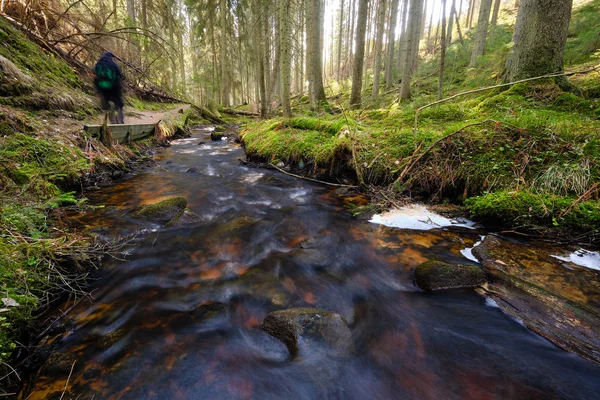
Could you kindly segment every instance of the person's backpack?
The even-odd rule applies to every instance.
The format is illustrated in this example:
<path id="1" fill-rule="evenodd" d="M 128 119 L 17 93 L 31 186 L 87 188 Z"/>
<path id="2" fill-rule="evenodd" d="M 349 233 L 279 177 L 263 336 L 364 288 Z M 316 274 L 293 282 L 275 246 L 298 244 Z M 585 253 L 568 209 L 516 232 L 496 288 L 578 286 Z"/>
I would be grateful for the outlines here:
<path id="1" fill-rule="evenodd" d="M 98 63 L 95 67 L 94 73 L 96 77 L 96 83 L 100 89 L 105 90 L 109 90 L 113 88 L 117 83 L 117 71 L 109 66 L 103 63 Z"/>

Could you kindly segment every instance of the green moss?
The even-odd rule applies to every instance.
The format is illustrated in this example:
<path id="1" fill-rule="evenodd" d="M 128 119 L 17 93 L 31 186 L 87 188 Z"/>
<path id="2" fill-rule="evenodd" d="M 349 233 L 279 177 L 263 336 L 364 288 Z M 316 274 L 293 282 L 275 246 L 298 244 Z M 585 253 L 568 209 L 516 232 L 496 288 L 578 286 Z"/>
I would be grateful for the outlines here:
<path id="1" fill-rule="evenodd" d="M 592 200 L 576 203 L 577 197 L 557 196 L 549 194 L 536 194 L 526 191 L 513 192 L 502 191 L 468 199 L 464 202 L 474 217 L 503 224 L 507 226 L 520 227 L 551 226 L 569 227 L 584 230 L 597 230 L 600 225 L 600 201 Z"/>
<path id="2" fill-rule="evenodd" d="M 135 217 L 146 219 L 153 221 L 167 221 L 178 216 L 187 206 L 187 198 L 179 196 L 166 199 L 157 203 L 144 206 L 139 210 L 134 213 Z"/>

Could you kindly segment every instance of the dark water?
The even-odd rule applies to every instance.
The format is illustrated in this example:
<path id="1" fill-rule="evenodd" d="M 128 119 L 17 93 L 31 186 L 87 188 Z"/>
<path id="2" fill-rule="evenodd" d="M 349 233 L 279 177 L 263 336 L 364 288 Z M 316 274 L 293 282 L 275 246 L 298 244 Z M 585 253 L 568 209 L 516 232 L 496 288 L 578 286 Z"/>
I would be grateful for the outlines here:
<path id="1" fill-rule="evenodd" d="M 428 259 L 467 263 L 459 251 L 480 239 L 475 233 L 441 231 L 418 232 L 387 228 L 351 218 L 343 209 L 341 199 L 329 188 L 291 178 L 276 172 L 244 167 L 236 159 L 245 157 L 242 149 L 226 142 L 206 142 L 206 131 L 197 131 L 193 138 L 180 140 L 157 156 L 158 164 L 92 196 L 92 203 L 107 207 L 81 217 L 84 224 L 109 227 L 103 234 L 112 237 L 140 232 L 127 250 L 126 260 L 110 260 L 93 294 L 95 302 L 83 302 L 69 314 L 75 325 L 58 343 L 57 349 L 32 383 L 28 398 L 60 398 L 66 385 L 68 389 L 62 398 L 97 399 L 576 399 L 600 398 L 600 368 L 576 356 L 563 351 L 534 334 L 470 290 L 429 294 L 416 290 L 411 279 L 414 266 Z M 340 313 L 351 326 L 355 350 L 344 354 L 325 348 L 302 352 L 292 360 L 284 345 L 258 328 L 269 311 L 300 306 L 309 306 Z M 189 208 L 204 218 L 202 223 L 177 229 L 167 229 L 131 218 L 132 208 L 174 195 L 186 196 Z M 191 166 L 198 169 L 198 173 L 185 173 Z"/>

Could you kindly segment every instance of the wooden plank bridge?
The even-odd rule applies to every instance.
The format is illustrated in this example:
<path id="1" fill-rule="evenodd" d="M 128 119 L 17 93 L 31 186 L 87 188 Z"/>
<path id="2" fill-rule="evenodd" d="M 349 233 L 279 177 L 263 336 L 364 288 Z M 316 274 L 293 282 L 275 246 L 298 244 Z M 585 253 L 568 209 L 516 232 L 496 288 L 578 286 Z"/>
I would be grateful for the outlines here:
<path id="1" fill-rule="evenodd" d="M 154 134 L 156 128 L 156 124 L 109 124 L 107 125 L 84 125 L 84 130 L 104 143 L 106 142 L 105 133 L 105 127 L 107 127 L 112 137 L 112 140 L 122 144 L 145 138 Z"/>

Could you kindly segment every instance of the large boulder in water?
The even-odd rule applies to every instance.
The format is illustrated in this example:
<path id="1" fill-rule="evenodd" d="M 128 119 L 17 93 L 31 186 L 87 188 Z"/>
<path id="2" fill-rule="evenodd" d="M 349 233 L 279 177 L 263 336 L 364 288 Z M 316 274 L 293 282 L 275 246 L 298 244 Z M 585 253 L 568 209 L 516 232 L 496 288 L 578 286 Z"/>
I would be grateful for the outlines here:
<path id="1" fill-rule="evenodd" d="M 346 322 L 339 314 L 312 308 L 293 308 L 269 313 L 261 325 L 261 329 L 280 340 L 287 346 L 291 354 L 295 356 L 304 349 L 309 349 L 313 345 L 324 344 L 330 348 L 343 353 L 351 352 L 354 346 L 351 332 Z"/>
<path id="2" fill-rule="evenodd" d="M 559 254 L 566 249 L 539 243 L 517 243 L 488 234 L 481 244 L 473 249 L 473 254 L 478 258 L 490 279 L 487 289 L 482 294 L 496 301 L 499 307 L 509 314 L 520 320 L 530 329 L 551 341 L 562 348 L 576 353 L 600 365 L 600 271 L 589 269 L 557 258 L 552 254 Z"/>
<path id="3" fill-rule="evenodd" d="M 450 264 L 431 260 L 423 263 L 416 267 L 415 272 L 415 283 L 420 289 L 428 291 L 470 287 L 476 287 L 481 285 L 486 282 L 486 276 L 484 271 L 480 268 L 474 265 L 464 265 Z"/>
<path id="4" fill-rule="evenodd" d="M 185 197 L 178 196 L 166 199 L 157 203 L 143 206 L 133 214 L 135 217 L 155 222 L 159 222 L 168 221 L 180 215 L 187 206 L 187 201 Z"/>

